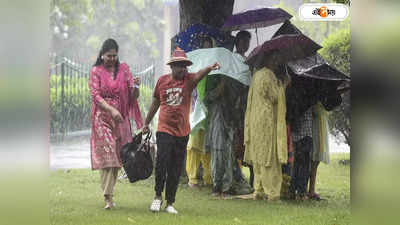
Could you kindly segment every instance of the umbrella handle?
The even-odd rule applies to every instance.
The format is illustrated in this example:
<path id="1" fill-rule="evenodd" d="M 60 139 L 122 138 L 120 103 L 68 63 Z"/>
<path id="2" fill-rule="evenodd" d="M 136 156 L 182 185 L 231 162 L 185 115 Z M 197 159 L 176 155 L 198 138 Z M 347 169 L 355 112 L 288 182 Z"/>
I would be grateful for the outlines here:
<path id="1" fill-rule="evenodd" d="M 258 35 L 257 28 L 256 26 L 255 30 L 257 42 L 257 47 L 259 44 Z"/>

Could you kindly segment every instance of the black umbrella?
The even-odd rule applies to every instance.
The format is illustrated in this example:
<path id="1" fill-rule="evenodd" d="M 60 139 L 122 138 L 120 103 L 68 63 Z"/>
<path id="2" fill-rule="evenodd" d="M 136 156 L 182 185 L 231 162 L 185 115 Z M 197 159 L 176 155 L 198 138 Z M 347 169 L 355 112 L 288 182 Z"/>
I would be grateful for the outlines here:
<path id="1" fill-rule="evenodd" d="M 290 61 L 301 59 L 315 54 L 322 47 L 306 36 L 302 34 L 285 34 L 283 35 L 279 35 L 265 42 L 261 45 L 257 46 L 249 55 L 246 61 L 246 63 L 252 66 L 258 67 L 261 62 L 261 66 L 268 55 L 273 53 L 278 55 L 277 60 L 279 60 L 279 64 L 284 64 Z"/>
<path id="2" fill-rule="evenodd" d="M 317 53 L 306 57 L 291 61 L 286 63 L 287 70 L 292 80 L 291 85 L 286 89 L 287 109 L 287 119 L 290 121 L 302 115 L 307 109 L 315 104 L 319 101 L 323 104 L 326 109 L 330 110 L 341 104 L 342 101 L 338 87 L 345 83 L 349 83 L 350 79 L 348 76 L 326 63 L 326 61 Z M 302 35 L 302 32 L 288 20 L 277 30 L 273 37 L 274 38 L 284 35 Z"/>
<path id="3" fill-rule="evenodd" d="M 272 37 L 272 38 L 276 37 L 280 35 L 289 34 L 302 34 L 302 32 L 294 25 L 288 20 L 287 19 L 275 33 Z"/>
<path id="4" fill-rule="evenodd" d="M 287 105 L 287 119 L 290 121 L 302 115 L 307 109 L 320 101 L 328 111 L 340 105 L 342 100 L 340 91 L 338 91 L 338 87 L 345 83 L 349 83 L 350 79 L 349 77 L 335 68 L 327 64 L 323 58 L 318 54 L 299 60 L 288 62 L 287 67 L 292 80 L 291 84 L 287 89 L 286 93 Z"/>
<path id="5" fill-rule="evenodd" d="M 231 16 L 227 19 L 222 27 L 223 30 L 230 30 L 228 31 L 247 29 L 256 29 L 257 43 L 258 44 L 257 28 L 270 26 L 284 22 L 285 20 L 289 20 L 292 16 L 284 10 L 280 8 L 270 8 L 266 7 L 268 8 L 263 8 L 251 10 L 247 10 L 247 11 L 235 14 Z"/>
<path id="6" fill-rule="evenodd" d="M 322 80 L 341 81 L 350 81 L 349 77 L 335 68 L 326 63 L 326 61 L 318 54 L 316 54 L 311 56 L 301 59 L 293 61 L 287 63 L 288 67 L 298 76 L 303 76 Z"/>

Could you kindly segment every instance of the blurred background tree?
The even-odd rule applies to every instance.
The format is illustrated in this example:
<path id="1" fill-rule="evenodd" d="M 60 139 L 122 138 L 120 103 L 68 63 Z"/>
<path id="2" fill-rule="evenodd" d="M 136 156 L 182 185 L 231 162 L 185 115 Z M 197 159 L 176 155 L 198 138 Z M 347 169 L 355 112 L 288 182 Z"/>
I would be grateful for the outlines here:
<path id="1" fill-rule="evenodd" d="M 350 15 L 345 21 L 324 21 L 320 22 L 316 21 L 303 21 L 299 19 L 297 9 L 294 11 L 293 4 L 290 0 L 285 0 L 274 6 L 284 9 L 294 17 L 290 21 L 305 34 L 324 47 L 319 52 L 328 63 L 347 75 L 350 75 Z M 342 95 L 343 100 L 342 104 L 330 113 L 329 123 L 331 132 L 338 142 L 343 142 L 350 146 L 351 140 L 350 112 L 351 108 L 350 92 L 347 92 Z M 320 1 L 304 0 L 304 3 L 319 3 L 323 2 L 330 3 L 335 3 L 350 4 L 350 0 L 324 0 Z"/>
<path id="2" fill-rule="evenodd" d="M 214 27 L 221 28 L 227 18 L 232 15 L 235 0 L 218 0 L 220 1 L 206 0 L 199 1 L 197 0 L 179 0 L 180 12 L 180 31 L 182 31 L 192 24 L 201 23 L 213 26 Z"/>
<path id="3" fill-rule="evenodd" d="M 163 4 L 162 0 L 100 0 L 96 1 L 90 0 L 52 0 L 50 10 L 50 29 L 52 38 L 51 51 L 59 55 L 75 58 L 81 62 L 92 63 L 94 62 L 100 49 L 102 42 L 108 38 L 114 38 L 120 44 L 120 58 L 124 61 L 134 64 L 142 64 L 152 62 L 160 62 L 163 47 Z"/>
<path id="4" fill-rule="evenodd" d="M 320 44 L 331 34 L 339 30 L 347 28 L 350 29 L 350 15 L 346 20 L 342 21 L 303 21 L 299 18 L 298 11 L 298 6 L 293 8 L 294 4 L 289 0 L 283 0 L 278 4 L 273 7 L 278 7 L 283 9 L 292 15 L 293 15 L 291 22 L 297 27 L 306 35 L 308 36 L 316 42 Z M 303 3 L 335 3 L 335 0 L 322 0 L 318 1 L 312 0 L 304 0 Z"/>
<path id="5" fill-rule="evenodd" d="M 351 5 L 351 0 L 334 0 L 334 2 L 342 4 Z"/>
<path id="6" fill-rule="evenodd" d="M 329 64 L 335 67 L 342 72 L 350 76 L 350 65 L 351 61 L 350 54 L 351 50 L 350 39 L 350 28 L 340 30 L 332 34 L 324 40 L 322 44 L 323 48 L 319 52 Z M 351 126 L 350 122 L 351 116 L 351 104 L 350 91 L 348 91 L 342 95 L 343 100 L 341 105 L 332 111 L 329 118 L 329 124 L 331 129 L 331 133 L 337 138 L 344 137 L 344 142 L 350 146 L 351 140 Z"/>

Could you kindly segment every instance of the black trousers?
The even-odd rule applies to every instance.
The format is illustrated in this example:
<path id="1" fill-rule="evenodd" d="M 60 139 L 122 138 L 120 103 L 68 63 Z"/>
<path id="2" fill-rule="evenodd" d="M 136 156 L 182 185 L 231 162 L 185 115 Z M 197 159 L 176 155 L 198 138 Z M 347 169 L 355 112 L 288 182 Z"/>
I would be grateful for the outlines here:
<path id="1" fill-rule="evenodd" d="M 294 162 L 289 191 L 293 193 L 301 194 L 305 194 L 307 190 L 308 181 L 310 176 L 311 170 L 311 157 L 313 145 L 312 137 L 307 136 L 302 139 L 294 143 Z"/>
<path id="2" fill-rule="evenodd" d="M 179 182 L 179 178 L 183 167 L 184 160 L 186 156 L 186 149 L 189 137 L 190 136 L 179 137 L 173 136 L 167 133 L 161 132 L 157 132 L 156 135 L 157 150 L 157 154 L 155 172 L 155 191 L 157 196 L 161 196 L 164 188 L 166 189 L 165 198 L 168 204 L 171 204 L 175 202 L 175 198 Z"/>

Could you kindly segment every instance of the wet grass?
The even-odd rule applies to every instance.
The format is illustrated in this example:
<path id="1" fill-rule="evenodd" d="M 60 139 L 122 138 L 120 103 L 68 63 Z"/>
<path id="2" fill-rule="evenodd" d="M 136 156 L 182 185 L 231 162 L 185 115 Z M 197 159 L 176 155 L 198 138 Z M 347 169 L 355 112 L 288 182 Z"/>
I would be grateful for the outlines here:
<path id="1" fill-rule="evenodd" d="M 154 194 L 154 176 L 147 180 L 131 184 L 126 181 L 119 181 L 116 186 L 115 195 L 117 206 L 114 210 L 108 211 L 103 209 L 104 204 L 101 191 L 98 172 L 87 169 L 65 170 L 52 171 L 50 177 L 50 224 L 69 224 L 73 225 L 88 224 L 100 225 L 105 224 L 116 225 L 121 224 L 136 224 L 140 225 L 157 224 L 193 224 L 197 225 L 204 224 L 216 225 L 245 224 L 252 224 L 256 225 L 267 224 L 279 225 L 302 224 L 308 225 L 319 224 L 350 224 L 350 164 L 342 165 L 339 160 L 348 160 L 351 155 L 342 153 L 332 154 L 330 165 L 321 164 L 319 168 L 317 190 L 326 201 L 308 201 L 302 202 L 284 201 L 280 203 L 270 204 L 264 201 L 244 200 L 226 200 L 211 198 L 209 189 L 205 188 L 192 190 L 185 185 L 179 187 L 175 206 L 180 213 L 176 215 L 171 215 L 164 212 L 158 213 L 152 213 L 148 209 Z"/>

